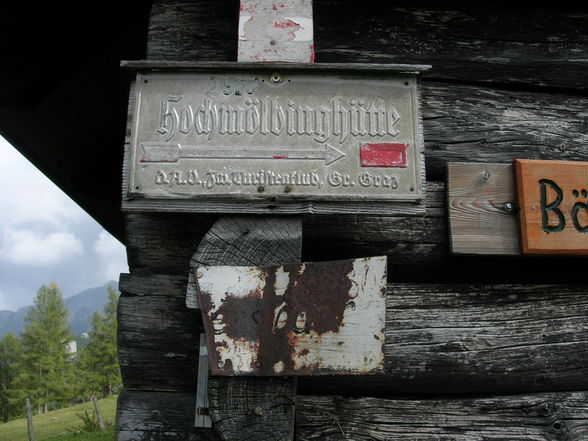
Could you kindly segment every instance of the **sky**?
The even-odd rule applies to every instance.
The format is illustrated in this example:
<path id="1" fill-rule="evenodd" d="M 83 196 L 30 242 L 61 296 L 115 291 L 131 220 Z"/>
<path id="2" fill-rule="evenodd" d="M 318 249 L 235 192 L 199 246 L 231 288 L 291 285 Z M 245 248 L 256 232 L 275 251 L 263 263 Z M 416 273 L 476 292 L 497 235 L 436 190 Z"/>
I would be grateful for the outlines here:
<path id="1" fill-rule="evenodd" d="M 121 272 L 128 272 L 124 246 L 114 238 L 5 140 L 0 136 L 0 310 L 15 310 L 31 304 L 39 287 L 55 281 L 66 297 L 77 294 L 85 289 L 100 286 L 112 280 L 117 281 Z"/>

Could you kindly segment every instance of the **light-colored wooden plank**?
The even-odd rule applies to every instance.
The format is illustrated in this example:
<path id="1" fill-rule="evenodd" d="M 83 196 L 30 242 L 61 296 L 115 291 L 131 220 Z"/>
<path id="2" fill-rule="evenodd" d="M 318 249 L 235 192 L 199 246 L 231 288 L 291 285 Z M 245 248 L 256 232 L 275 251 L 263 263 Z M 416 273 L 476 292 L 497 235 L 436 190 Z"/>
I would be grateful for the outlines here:
<path id="1" fill-rule="evenodd" d="M 305 62 L 312 63 L 314 59 L 312 0 L 290 0 L 286 2 L 279 2 L 271 0 L 241 0 L 240 14 L 239 19 L 238 61 L 272 61 Z"/>
<path id="2" fill-rule="evenodd" d="M 518 202 L 520 207 L 520 222 L 523 254 L 588 254 L 588 162 L 525 160 L 515 160 Z"/>
<path id="3" fill-rule="evenodd" d="M 455 254 L 519 255 L 519 244 L 516 214 L 513 167 L 509 164 L 449 163 L 447 175 L 447 193 L 451 251 Z"/>

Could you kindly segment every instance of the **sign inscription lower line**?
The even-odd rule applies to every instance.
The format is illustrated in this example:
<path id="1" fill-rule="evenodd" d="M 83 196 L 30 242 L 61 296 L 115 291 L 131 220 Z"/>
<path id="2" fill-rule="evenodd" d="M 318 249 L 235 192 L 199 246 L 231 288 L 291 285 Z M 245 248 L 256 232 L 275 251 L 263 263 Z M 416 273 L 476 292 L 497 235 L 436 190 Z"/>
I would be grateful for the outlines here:
<path id="1" fill-rule="evenodd" d="M 319 150 L 315 149 L 257 149 L 253 148 L 229 149 L 208 149 L 195 146 L 183 146 L 179 144 L 170 143 L 144 142 L 141 146 L 143 154 L 140 160 L 141 163 L 149 163 L 166 162 L 177 163 L 181 159 L 283 159 L 306 160 L 324 160 L 325 165 L 329 165 L 346 156 L 347 155 L 329 144 L 325 144 L 324 149 Z"/>

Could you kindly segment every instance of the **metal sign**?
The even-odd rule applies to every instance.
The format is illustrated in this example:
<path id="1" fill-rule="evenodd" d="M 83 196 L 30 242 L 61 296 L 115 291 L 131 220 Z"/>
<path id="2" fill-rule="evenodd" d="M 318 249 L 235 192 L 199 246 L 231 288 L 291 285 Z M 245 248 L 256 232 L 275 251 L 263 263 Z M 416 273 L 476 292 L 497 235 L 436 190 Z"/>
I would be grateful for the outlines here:
<path id="1" fill-rule="evenodd" d="M 366 69 L 356 72 L 303 70 L 284 67 L 266 71 L 258 66 L 258 70 L 207 70 L 189 73 L 178 72 L 138 74 L 128 177 L 127 199 L 193 201 L 213 203 L 220 201 L 262 201 L 276 203 L 296 201 L 387 201 L 419 203 L 423 196 L 423 150 L 420 131 L 416 76 L 394 72 L 372 74 Z"/>
<path id="2" fill-rule="evenodd" d="M 384 358 L 386 271 L 386 256 L 329 262 L 292 264 L 268 268 L 252 267 L 206 266 L 197 268 L 198 298 L 202 312 L 212 375 L 257 375 L 261 376 L 341 374 L 372 374 L 383 373 Z"/>
<path id="3" fill-rule="evenodd" d="M 528 160 L 515 160 L 518 196 L 520 211 L 519 215 L 521 226 L 522 249 L 524 254 L 588 254 L 588 162 Z"/>

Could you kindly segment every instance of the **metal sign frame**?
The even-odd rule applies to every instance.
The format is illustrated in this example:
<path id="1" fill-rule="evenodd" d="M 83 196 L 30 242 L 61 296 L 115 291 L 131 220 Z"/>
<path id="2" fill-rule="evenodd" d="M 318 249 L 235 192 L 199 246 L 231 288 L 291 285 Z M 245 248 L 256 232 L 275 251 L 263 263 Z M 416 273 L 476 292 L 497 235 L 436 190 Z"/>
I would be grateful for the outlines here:
<path id="1" fill-rule="evenodd" d="M 123 209 L 129 211 L 155 211 L 285 213 L 349 213 L 423 214 L 424 157 L 417 74 L 428 66 L 344 64 L 242 63 L 222 63 L 184 64 L 129 62 L 124 65 L 137 71 L 131 140 L 126 152 L 123 185 Z M 370 94 L 368 100 L 362 100 L 362 86 Z M 314 107 L 304 104 L 304 94 L 313 103 Z M 234 102 L 247 103 L 248 109 L 238 106 Z M 300 92 L 302 99 L 295 105 L 294 100 Z M 394 94 L 395 101 L 381 94 Z M 327 94 L 317 98 L 323 87 Z M 256 95 L 255 88 L 264 91 Z M 321 99 L 330 101 L 323 105 Z"/>

